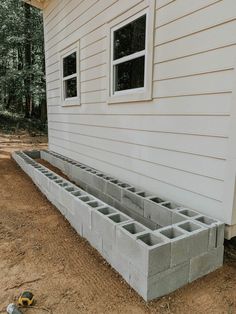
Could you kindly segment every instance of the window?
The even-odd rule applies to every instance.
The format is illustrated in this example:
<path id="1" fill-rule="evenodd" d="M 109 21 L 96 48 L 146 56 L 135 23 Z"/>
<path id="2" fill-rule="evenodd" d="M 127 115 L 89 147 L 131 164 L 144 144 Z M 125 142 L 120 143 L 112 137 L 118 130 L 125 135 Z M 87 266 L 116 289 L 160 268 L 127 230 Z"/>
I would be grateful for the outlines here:
<path id="1" fill-rule="evenodd" d="M 62 72 L 62 105 L 79 105 L 79 77 L 78 72 L 79 74 L 78 63 L 78 49 L 70 49 L 67 53 L 62 56 L 61 66 Z"/>
<path id="2" fill-rule="evenodd" d="M 116 102 L 137 101 L 147 99 L 147 100 L 151 99 L 152 73 L 152 61 L 153 39 L 153 15 L 151 8 L 150 10 L 146 10 L 135 15 L 117 24 L 111 28 L 110 57 L 111 62 L 109 103 Z"/>
<path id="3" fill-rule="evenodd" d="M 145 65 L 146 43 L 146 14 L 115 31 L 113 35 L 113 78 L 114 82 L 113 87 L 113 93 L 120 91 L 133 89 L 140 88 L 144 88 Z"/>

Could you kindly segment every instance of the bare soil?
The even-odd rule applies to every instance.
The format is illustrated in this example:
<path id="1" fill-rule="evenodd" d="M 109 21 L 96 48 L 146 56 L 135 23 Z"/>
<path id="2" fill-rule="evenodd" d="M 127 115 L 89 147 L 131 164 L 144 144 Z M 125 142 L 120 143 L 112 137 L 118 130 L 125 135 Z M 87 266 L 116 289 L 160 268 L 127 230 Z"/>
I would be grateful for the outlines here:
<path id="1" fill-rule="evenodd" d="M 230 241 L 227 245 L 225 262 L 222 268 L 171 294 L 153 302 L 146 303 L 141 299 L 85 240 L 78 236 L 54 206 L 48 202 L 28 177 L 21 170 L 10 157 L 10 152 L 21 149 L 46 148 L 46 138 L 40 137 L 30 137 L 26 134 L 11 136 L 0 134 L 0 293 L 0 313 L 5 313 L 5 309 L 8 304 L 15 301 L 20 293 L 26 289 L 32 290 L 37 301 L 36 306 L 41 309 L 24 309 L 24 313 L 47 313 L 47 308 L 50 313 L 64 314 L 83 313 L 129 313 L 133 314 L 146 313 L 236 313 L 236 257 L 234 245 Z"/>

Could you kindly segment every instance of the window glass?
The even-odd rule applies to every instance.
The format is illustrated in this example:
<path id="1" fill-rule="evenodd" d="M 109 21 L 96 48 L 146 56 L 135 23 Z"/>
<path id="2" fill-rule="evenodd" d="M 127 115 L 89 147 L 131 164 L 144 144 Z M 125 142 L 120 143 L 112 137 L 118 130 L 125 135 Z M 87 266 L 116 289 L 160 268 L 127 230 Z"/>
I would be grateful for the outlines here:
<path id="1" fill-rule="evenodd" d="M 145 57 L 144 56 L 125 62 L 124 62 L 114 66 L 114 79 L 115 83 L 114 90 L 116 91 L 120 91 L 129 89 L 138 88 L 144 87 L 144 75 L 145 61 Z"/>
<path id="2" fill-rule="evenodd" d="M 65 98 L 77 97 L 77 78 L 75 77 L 64 81 L 65 91 Z"/>
<path id="3" fill-rule="evenodd" d="M 63 77 L 66 77 L 75 74 L 77 72 L 76 59 L 76 52 L 73 53 L 63 59 Z"/>
<path id="4" fill-rule="evenodd" d="M 146 15 L 145 15 L 141 17 L 119 29 L 114 32 L 114 57 L 113 55 L 114 60 L 118 59 L 131 54 L 141 51 L 145 49 L 146 26 Z"/>

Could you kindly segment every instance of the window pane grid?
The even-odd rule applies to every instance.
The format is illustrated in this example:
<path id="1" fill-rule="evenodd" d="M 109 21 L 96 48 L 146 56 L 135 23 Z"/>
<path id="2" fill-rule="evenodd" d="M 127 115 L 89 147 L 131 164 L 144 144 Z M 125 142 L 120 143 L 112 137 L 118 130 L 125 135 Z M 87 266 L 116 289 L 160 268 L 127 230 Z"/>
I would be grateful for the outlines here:
<path id="1" fill-rule="evenodd" d="M 113 65 L 115 65 L 129 61 L 137 58 L 143 56 L 145 56 L 146 50 L 145 50 L 135 53 L 132 54 L 119 59 L 113 61 Z"/>
<path id="2" fill-rule="evenodd" d="M 73 98 L 77 98 L 78 96 L 78 86 L 77 59 L 77 52 L 75 51 L 65 56 L 62 60 L 62 69 L 63 73 L 62 77 L 63 87 L 63 95 L 64 101 L 66 101 Z"/>
<path id="3" fill-rule="evenodd" d="M 112 77 L 111 75 L 112 83 L 111 85 L 112 89 L 111 91 L 113 95 L 118 94 L 123 94 L 128 93 L 134 91 L 143 91 L 145 87 L 145 82 L 146 72 L 145 74 L 147 46 L 146 39 L 147 33 L 146 24 L 147 16 L 145 13 L 144 15 L 123 26 L 120 28 L 113 31 L 111 36 L 112 40 L 112 56 L 111 65 Z"/>

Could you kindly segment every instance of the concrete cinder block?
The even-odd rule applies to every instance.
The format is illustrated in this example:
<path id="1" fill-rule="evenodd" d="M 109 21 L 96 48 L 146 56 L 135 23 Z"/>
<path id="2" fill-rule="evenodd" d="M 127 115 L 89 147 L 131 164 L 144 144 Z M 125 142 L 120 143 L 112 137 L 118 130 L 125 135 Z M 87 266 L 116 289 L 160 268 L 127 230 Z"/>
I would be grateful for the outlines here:
<path id="1" fill-rule="evenodd" d="M 200 255 L 208 251 L 209 235 L 209 230 L 206 228 L 190 220 L 183 222 L 177 224 L 178 227 L 183 230 L 186 231 L 189 236 L 189 248 L 190 258 Z"/>
<path id="2" fill-rule="evenodd" d="M 127 208 L 120 204 L 121 203 L 115 202 L 114 207 L 119 209 L 120 211 L 124 212 L 124 213 L 143 225 L 151 230 L 155 230 L 159 228 L 161 227 L 156 223 L 149 219 L 139 214 L 133 210 Z"/>
<path id="3" fill-rule="evenodd" d="M 186 262 L 175 267 L 171 268 L 152 277 L 148 279 L 148 283 L 147 300 L 152 300 L 158 297 L 161 297 L 174 291 L 182 287 L 188 283 L 189 275 L 189 262 Z"/>
<path id="4" fill-rule="evenodd" d="M 41 157 L 40 152 L 41 151 L 36 150 L 33 150 L 29 151 L 24 151 L 24 153 L 28 156 L 33 159 L 39 159 Z"/>
<path id="5" fill-rule="evenodd" d="M 223 250 L 224 252 L 223 246 L 216 248 L 197 256 L 196 256 L 190 260 L 190 267 L 189 282 L 191 282 L 215 270 L 223 264 Z"/>
<path id="6" fill-rule="evenodd" d="M 144 217 L 145 217 L 157 223 L 158 225 L 163 226 L 167 226 L 171 224 L 172 222 L 172 218 L 173 210 L 168 208 L 168 207 L 164 206 L 170 202 L 165 202 L 161 199 L 157 197 L 153 196 L 151 197 L 145 198 L 144 203 Z"/>
<path id="7" fill-rule="evenodd" d="M 112 208 L 113 207 L 105 207 L 100 209 L 99 209 L 92 212 L 92 228 L 96 233 L 100 234 L 103 240 L 103 250 L 105 255 L 111 260 L 112 258 L 113 251 L 116 245 L 116 228 L 121 225 L 131 220 L 129 217 Z"/>
<path id="8" fill-rule="evenodd" d="M 198 223 L 209 229 L 209 235 L 208 250 L 210 250 L 216 247 L 217 247 L 217 224 L 216 226 L 217 221 L 206 216 L 200 215 L 199 215 L 193 219 Z"/>
<path id="9" fill-rule="evenodd" d="M 103 193 L 107 192 L 106 191 L 106 188 L 107 182 L 104 178 L 105 176 L 104 174 L 97 172 L 99 173 L 96 173 L 93 177 L 93 182 L 92 186 L 99 191 Z"/>
<path id="10" fill-rule="evenodd" d="M 132 287 L 143 297 L 145 301 L 149 301 L 160 297 L 170 293 L 183 286 L 188 283 L 189 275 L 189 262 L 187 262 L 172 268 L 170 268 L 153 276 L 147 277 L 137 269 L 134 265 L 130 264 L 130 278 L 129 282 Z"/>
<path id="11" fill-rule="evenodd" d="M 111 264 L 114 269 L 124 278 L 127 283 L 129 283 L 130 271 L 130 262 L 128 258 L 115 249 L 114 249 L 112 253 Z M 106 254 L 105 253 L 104 258 L 105 258 L 109 261 L 110 256 L 106 256 Z M 103 247 L 103 249 L 103 255 L 105 252 Z"/>
<path id="12" fill-rule="evenodd" d="M 111 181 L 107 181 L 106 188 L 106 193 L 113 198 L 118 201 L 121 202 L 122 194 L 122 188 L 117 184 L 122 183 L 117 180 L 113 179 Z"/>
<path id="13" fill-rule="evenodd" d="M 92 186 L 87 185 L 86 187 L 86 191 L 90 194 L 91 194 L 97 198 L 102 200 L 102 195 L 103 193 L 99 190 L 95 188 Z"/>
<path id="14" fill-rule="evenodd" d="M 89 206 L 85 203 L 88 201 L 92 201 L 93 199 L 92 197 L 85 195 L 87 196 L 83 196 L 73 197 L 72 200 L 72 208 L 71 206 L 75 219 L 75 224 L 74 228 L 77 229 L 77 228 L 81 230 L 81 225 L 85 228 L 91 229 L 91 217 L 92 207 Z"/>
<path id="15" fill-rule="evenodd" d="M 90 227 L 86 225 L 83 225 L 82 230 L 83 228 L 83 237 L 88 240 L 88 241 L 97 251 L 101 253 L 102 251 L 102 239 L 101 235 L 96 232 Z"/>
<path id="16" fill-rule="evenodd" d="M 171 261 L 170 266 L 173 267 L 183 263 L 189 260 L 190 256 L 190 242 L 189 240 L 190 238 L 186 231 L 182 230 L 176 226 L 172 225 L 158 230 L 159 231 L 155 231 L 155 234 L 161 234 L 168 239 L 171 243 Z"/>
<path id="17" fill-rule="evenodd" d="M 185 208 L 178 208 L 178 210 L 175 210 L 173 213 L 172 220 L 172 224 L 173 224 L 189 219 L 193 219 L 199 215 L 200 214 L 191 209 Z"/>
<path id="18" fill-rule="evenodd" d="M 140 192 L 135 190 L 135 188 L 131 187 L 132 188 L 123 189 L 122 200 L 122 206 L 135 212 L 142 216 L 144 216 L 144 202 L 145 192 Z"/>
<path id="19" fill-rule="evenodd" d="M 144 234 L 140 234 L 134 235 L 125 228 L 121 227 L 117 229 L 117 247 L 118 251 L 127 256 L 132 263 L 142 272 L 146 275 L 150 276 L 157 273 L 167 269 L 170 267 L 171 249 L 170 242 L 160 235 L 156 235 L 150 232 L 140 232 Z"/>

